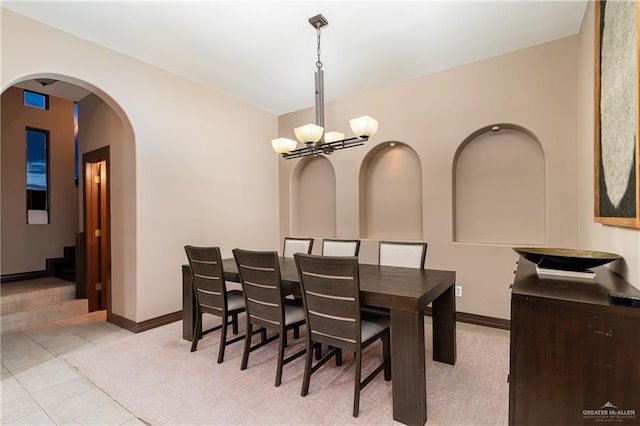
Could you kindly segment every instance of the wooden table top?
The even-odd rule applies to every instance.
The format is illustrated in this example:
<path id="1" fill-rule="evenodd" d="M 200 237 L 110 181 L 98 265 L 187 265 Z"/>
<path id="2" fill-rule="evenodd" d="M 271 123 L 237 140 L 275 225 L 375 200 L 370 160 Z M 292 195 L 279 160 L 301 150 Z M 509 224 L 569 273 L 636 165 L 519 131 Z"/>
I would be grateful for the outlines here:
<path id="1" fill-rule="evenodd" d="M 455 284 L 455 271 L 450 271 L 373 265 L 360 263 L 360 280 L 361 302 L 367 305 L 405 311 L 416 312 L 424 311 L 425 307 L 449 288 Z M 296 291 L 299 287 L 299 280 L 294 258 L 280 258 L 280 265 L 283 284 Z M 223 259 L 226 280 L 239 281 L 237 266 L 233 258 Z"/>

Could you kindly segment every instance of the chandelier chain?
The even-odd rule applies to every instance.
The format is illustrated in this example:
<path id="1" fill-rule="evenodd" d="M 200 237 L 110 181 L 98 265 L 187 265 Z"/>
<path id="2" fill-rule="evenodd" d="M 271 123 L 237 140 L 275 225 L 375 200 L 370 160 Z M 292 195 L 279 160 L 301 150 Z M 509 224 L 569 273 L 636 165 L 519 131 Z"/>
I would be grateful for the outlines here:
<path id="1" fill-rule="evenodd" d="M 321 69 L 323 65 L 321 61 L 321 49 L 320 45 L 321 41 L 321 30 L 319 26 L 317 28 L 317 60 L 316 65 L 317 69 Z"/>

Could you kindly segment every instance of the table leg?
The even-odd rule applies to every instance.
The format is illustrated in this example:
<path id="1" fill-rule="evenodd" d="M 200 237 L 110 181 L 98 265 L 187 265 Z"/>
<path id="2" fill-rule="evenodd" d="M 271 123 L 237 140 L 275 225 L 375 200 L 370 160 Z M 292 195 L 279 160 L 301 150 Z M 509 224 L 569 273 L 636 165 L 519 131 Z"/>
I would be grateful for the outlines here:
<path id="1" fill-rule="evenodd" d="M 195 298 L 193 292 L 193 287 L 190 267 L 187 265 L 182 265 L 183 303 L 183 311 L 182 315 L 183 323 L 183 339 L 190 341 L 192 341 L 195 322 Z"/>
<path id="2" fill-rule="evenodd" d="M 427 419 L 426 394 L 425 344 L 424 335 L 424 314 L 420 312 L 411 312 L 391 310 L 391 351 L 392 373 L 393 407 L 393 416 L 394 420 L 410 425 L 416 425 L 423 426 Z"/>
<path id="3" fill-rule="evenodd" d="M 455 365 L 456 361 L 456 313 L 455 302 L 454 285 L 451 285 L 447 290 L 434 300 L 432 305 L 433 325 L 433 360 Z"/>

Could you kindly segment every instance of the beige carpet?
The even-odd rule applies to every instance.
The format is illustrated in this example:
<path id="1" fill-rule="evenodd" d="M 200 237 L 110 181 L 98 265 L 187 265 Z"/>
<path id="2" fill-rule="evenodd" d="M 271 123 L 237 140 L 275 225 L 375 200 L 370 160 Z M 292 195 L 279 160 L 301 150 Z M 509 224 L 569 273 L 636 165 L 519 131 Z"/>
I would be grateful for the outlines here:
<path id="1" fill-rule="evenodd" d="M 216 364 L 219 332 L 206 334 L 195 353 L 189 353 L 190 343 L 181 338 L 182 322 L 177 322 L 100 346 L 66 355 L 65 359 L 134 414 L 152 425 L 241 424 L 269 424 L 288 425 L 311 424 L 400 424 L 392 420 L 391 382 L 385 382 L 380 375 L 362 391 L 359 418 L 352 418 L 353 378 L 353 357 L 345 354 L 343 367 L 328 364 L 312 376 L 309 396 L 302 398 L 300 392 L 305 358 L 300 358 L 285 366 L 282 386 L 274 388 L 277 346 L 275 342 L 250 354 L 248 370 L 240 371 L 242 342 L 228 346 L 224 364 Z M 459 327 L 457 334 L 458 363 L 453 366 L 432 361 L 430 324 L 426 325 L 427 390 L 428 425 L 507 425 L 508 409 L 508 386 L 507 381 L 509 349 L 508 337 L 496 333 L 467 331 Z M 371 370 L 381 355 L 381 347 L 377 344 L 368 347 L 363 365 L 364 373 Z M 304 330 L 300 339 L 293 342 L 288 351 L 295 351 L 304 344 Z"/>

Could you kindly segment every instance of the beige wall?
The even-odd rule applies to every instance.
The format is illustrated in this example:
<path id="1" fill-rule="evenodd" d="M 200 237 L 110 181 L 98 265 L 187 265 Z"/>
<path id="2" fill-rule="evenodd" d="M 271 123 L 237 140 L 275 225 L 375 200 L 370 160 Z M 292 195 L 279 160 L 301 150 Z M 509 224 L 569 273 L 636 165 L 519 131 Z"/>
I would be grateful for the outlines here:
<path id="1" fill-rule="evenodd" d="M 38 271 L 46 269 L 46 258 L 63 257 L 63 246 L 74 246 L 78 219 L 78 191 L 74 182 L 74 135 L 73 102 L 50 96 L 48 110 L 41 110 L 24 106 L 22 89 L 12 88 L 2 93 L 1 118 L 1 225 L 2 239 L 1 274 L 8 274 Z M 49 131 L 49 224 L 35 225 L 26 223 L 26 183 L 25 132 L 26 126 Z"/>
<path id="2" fill-rule="evenodd" d="M 291 232 L 290 179 L 297 160 L 276 160 L 267 141 L 277 135 L 293 137 L 292 128 L 314 120 L 311 108 L 277 118 L 205 87 L 2 9 L 2 91 L 19 81 L 39 76 L 59 77 L 93 91 L 121 121 L 122 129 L 115 132 L 133 146 L 134 155 L 123 162 L 122 194 L 112 194 L 112 203 L 120 195 L 122 247 L 127 247 L 115 266 L 123 291 L 119 314 L 134 321 L 142 321 L 181 309 L 180 264 L 184 263 L 183 244 L 219 244 L 227 256 L 232 248 L 280 249 L 282 237 Z M 464 286 L 464 297 L 457 300 L 459 311 L 504 318 L 509 318 L 509 288 L 516 256 L 508 245 L 453 243 L 452 161 L 460 144 L 476 130 L 495 123 L 511 123 L 529 130 L 541 143 L 546 163 L 547 242 L 548 246 L 582 247 L 619 252 L 626 261 L 619 270 L 637 287 L 640 268 L 640 240 L 639 231 L 593 224 L 593 6 L 590 2 L 581 34 L 326 104 L 326 127 L 348 133 L 348 119 L 369 113 L 381 122 L 379 134 L 364 146 L 339 152 L 329 157 L 336 177 L 336 237 L 359 236 L 359 170 L 367 153 L 378 144 L 393 140 L 410 145 L 422 163 L 423 237 L 429 244 L 427 267 L 457 270 L 458 283 Z M 376 262 L 376 240 L 364 240 L 360 254 L 364 261 Z M 97 116 L 119 128 L 111 113 L 96 107 Z M 327 86 L 332 82 L 328 63 Z"/>
<path id="3" fill-rule="evenodd" d="M 611 268 L 620 274 L 635 287 L 640 288 L 640 230 L 596 224 L 593 219 L 594 215 L 594 58 L 594 30 L 595 26 L 594 3 L 589 2 L 580 33 L 578 52 L 578 62 L 580 70 L 578 84 L 578 129 L 580 177 L 579 191 L 580 195 L 579 223 L 580 227 L 580 246 L 585 248 L 617 253 L 624 257 L 624 261 L 619 261 L 611 265 Z"/>
<path id="4" fill-rule="evenodd" d="M 457 309 L 464 312 L 509 319 L 510 284 L 513 278 L 514 263 L 517 258 L 510 245 L 453 243 L 452 167 L 456 150 L 467 137 L 479 129 L 495 123 L 511 123 L 530 131 L 540 143 L 546 159 L 546 238 L 549 246 L 573 247 L 578 244 L 578 190 L 576 88 L 578 36 L 574 36 L 416 79 L 326 104 L 326 128 L 348 133 L 348 119 L 368 113 L 380 121 L 379 133 L 363 146 L 334 153 L 329 159 L 334 166 L 337 189 L 337 237 L 359 235 L 359 198 L 358 171 L 367 153 L 385 141 L 398 141 L 409 145 L 417 154 L 422 164 L 423 237 L 429 244 L 426 265 L 430 268 L 455 270 L 464 295 L 457 300 Z M 279 160 L 281 237 L 290 232 L 291 210 L 288 196 L 292 172 L 298 160 Z M 293 137 L 293 127 L 313 121 L 313 110 L 305 110 L 279 117 L 280 136 Z M 364 240 L 361 250 L 361 260 L 376 262 L 376 241 Z M 515 226 L 528 226 L 518 217 L 510 217 Z M 331 85 L 331 65 L 327 64 L 326 85 Z M 516 185 L 519 176 L 512 176 Z"/>
<path id="5" fill-rule="evenodd" d="M 122 279 L 128 280 L 128 274 L 135 274 L 135 283 L 124 282 L 119 285 L 136 294 L 133 303 L 123 302 L 121 316 L 139 322 L 181 310 L 182 304 L 180 265 L 186 262 L 183 246 L 187 244 L 215 244 L 221 247 L 224 255 L 229 256 L 233 247 L 276 249 L 280 246 L 277 227 L 277 160 L 268 142 L 277 135 L 277 117 L 200 85 L 97 45 L 2 9 L 2 42 L 1 87 L 3 91 L 20 80 L 48 76 L 65 80 L 91 90 L 111 108 L 134 137 L 135 171 L 126 171 L 126 178 L 136 180 L 121 183 L 135 186 L 135 190 L 121 193 L 120 206 L 135 205 L 135 217 L 127 210 L 122 212 L 121 230 L 135 233 L 135 243 L 128 241 L 133 235 L 121 235 L 123 246 L 135 245 L 135 253 L 120 253 Z M 113 295 L 115 300 L 126 295 Z M 118 196 L 112 192 L 112 202 Z"/>
<path id="6" fill-rule="evenodd" d="M 106 146 L 110 146 L 110 160 L 111 174 L 110 191 L 111 249 L 111 297 L 112 313 L 126 317 L 126 312 L 135 312 L 137 299 L 136 288 L 136 222 L 130 219 L 135 217 L 136 211 L 135 159 L 134 138 L 129 128 L 125 126 L 113 110 L 97 96 L 92 94 L 79 101 L 79 146 L 81 162 L 83 154 Z M 81 178 L 80 229 L 84 230 L 82 205 L 83 193 L 83 183 Z"/>

